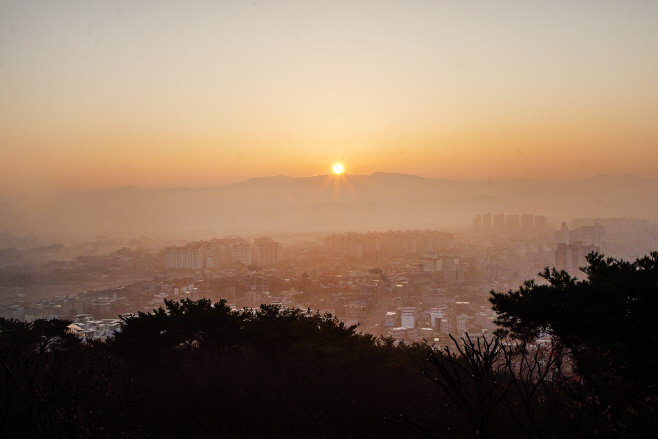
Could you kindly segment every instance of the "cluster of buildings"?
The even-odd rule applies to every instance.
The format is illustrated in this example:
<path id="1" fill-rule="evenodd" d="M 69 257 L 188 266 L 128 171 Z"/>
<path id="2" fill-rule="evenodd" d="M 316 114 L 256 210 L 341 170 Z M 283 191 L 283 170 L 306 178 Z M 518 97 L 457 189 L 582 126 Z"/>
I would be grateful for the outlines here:
<path id="1" fill-rule="evenodd" d="M 0 317 L 6 319 L 25 320 L 25 310 L 22 304 L 14 303 L 0 308 Z"/>
<path id="2" fill-rule="evenodd" d="M 581 218 L 573 219 L 570 223 L 571 229 L 577 229 L 583 226 L 592 226 L 598 224 L 604 229 L 605 233 L 602 242 L 601 252 L 608 256 L 619 258 L 626 260 L 634 260 L 650 253 L 658 249 L 658 220 L 650 221 L 642 219 L 623 217 L 604 218 L 598 217 L 596 218 Z"/>
<path id="3" fill-rule="evenodd" d="M 193 269 L 197 270 L 208 269 L 218 269 L 225 266 L 237 263 L 248 265 L 252 264 L 263 265 L 277 264 L 282 258 L 282 245 L 269 237 L 263 237 L 256 239 L 251 243 L 245 239 L 238 237 L 227 238 L 196 242 L 181 246 L 168 247 L 165 251 L 165 269 Z"/>
<path id="4" fill-rule="evenodd" d="M 162 268 L 194 268 L 186 277 L 171 279 L 174 270 L 163 270 L 150 280 L 131 283 L 118 287 L 91 290 L 29 303 L 13 304 L 3 311 L 25 320 L 54 317 L 76 320 L 81 314 L 95 317 L 76 322 L 75 332 L 86 338 L 102 337 L 103 324 L 111 326 L 111 320 L 122 314 L 150 311 L 164 305 L 164 299 L 226 299 L 234 309 L 255 308 L 263 303 L 330 313 L 349 324 L 359 324 L 362 331 L 412 341 L 442 337 L 460 330 L 479 331 L 472 312 L 456 307 L 456 297 L 466 291 L 483 295 L 474 308 L 478 310 L 485 305 L 490 286 L 479 286 L 475 270 L 480 269 L 479 277 L 488 277 L 485 267 L 509 267 L 505 273 L 492 272 L 491 276 L 513 276 L 514 261 L 500 252 L 508 250 L 496 248 L 495 253 L 475 260 L 473 254 L 481 254 L 482 249 L 455 244 L 455 235 L 449 232 L 407 231 L 332 234 L 324 239 L 324 244 L 305 242 L 287 246 L 284 253 L 281 245 L 270 238 L 262 238 L 249 242 L 241 238 L 216 239 L 167 248 L 160 253 Z M 286 264 L 268 265 L 282 260 Z"/>
<path id="5" fill-rule="evenodd" d="M 555 251 L 555 268 L 559 270 L 565 270 L 571 274 L 575 274 L 579 271 L 580 267 L 587 265 L 586 256 L 592 252 L 600 252 L 604 249 L 605 241 L 605 227 L 596 222 L 594 225 L 585 225 L 577 226 L 574 230 L 570 230 L 565 222 L 562 222 L 560 230 L 555 232 L 555 238 L 557 247 Z"/>
<path id="6" fill-rule="evenodd" d="M 74 321 L 69 327 L 69 332 L 89 341 L 94 340 L 106 341 L 121 325 L 121 316 L 136 314 L 140 312 L 150 312 L 164 305 L 164 300 L 188 298 L 197 299 L 210 296 L 209 291 L 197 288 L 192 278 L 172 279 L 157 278 L 152 280 L 136 282 L 125 286 L 97 289 L 66 295 L 56 296 L 31 302 L 23 301 L 0 308 L 0 317 L 25 321 L 54 318 Z"/>
<path id="7" fill-rule="evenodd" d="M 465 280 L 465 274 L 464 267 L 460 263 L 460 258 L 453 255 L 438 255 L 434 253 L 426 254 L 419 261 L 420 270 L 439 274 L 444 282 L 462 284 Z"/>
<path id="8" fill-rule="evenodd" d="M 652 238 L 655 245 L 655 237 L 658 230 L 655 223 L 644 219 L 621 217 L 613 217 L 611 218 L 576 218 L 571 221 L 572 228 L 577 229 L 584 226 L 589 226 L 598 225 L 605 230 L 605 235 L 608 240 L 615 239 L 626 242 L 632 242 L 636 239 L 646 240 Z"/>
<path id="9" fill-rule="evenodd" d="M 593 225 L 581 225 L 572 230 L 567 226 L 566 222 L 562 222 L 559 230 L 555 231 L 555 237 L 556 243 L 573 244 L 579 243 L 584 245 L 593 246 L 603 250 L 605 244 L 605 227 L 598 223 L 598 222 Z"/>
<path id="10" fill-rule="evenodd" d="M 541 215 L 527 214 L 514 214 L 506 215 L 503 213 L 495 214 L 487 213 L 480 215 L 476 215 L 473 220 L 473 226 L 476 231 L 490 231 L 498 233 L 511 233 L 537 231 L 542 231 L 546 230 L 548 226 L 546 217 Z"/>
<path id="11" fill-rule="evenodd" d="M 120 287 L 97 289 L 30 302 L 24 299 L 0 307 L 0 316 L 22 320 L 57 317 L 73 320 L 71 332 L 86 339 L 104 339 L 117 328 L 116 317 L 127 313 L 148 312 L 164 305 L 165 299 L 226 299 L 234 309 L 255 308 L 264 303 L 330 313 L 348 324 L 359 324 L 359 330 L 377 335 L 389 335 L 404 341 L 439 340 L 438 344 L 448 343 L 448 333 L 458 338 L 468 332 L 471 337 L 493 332 L 494 315 L 487 300 L 491 290 L 502 291 L 513 289 L 549 265 L 576 273 L 590 251 L 598 251 L 610 245 L 607 223 L 591 220 L 574 220 L 569 228 L 565 223 L 554 233 L 457 233 L 458 243 L 454 234 L 436 231 L 400 231 L 334 234 L 324 237 L 323 243 L 302 241 L 284 247 L 267 236 L 251 241 L 237 237 L 216 239 L 167 248 L 156 254 L 135 254 L 124 251 L 107 260 L 94 257 L 77 257 L 75 270 L 67 264 L 51 261 L 44 265 L 44 276 L 101 273 L 96 266 L 106 262 L 105 271 L 110 275 L 117 270 L 142 265 L 150 269 L 150 280 L 128 283 Z M 531 215 L 496 215 L 484 214 L 475 223 L 492 230 L 537 230 L 545 227 L 546 217 Z M 619 229 L 632 227 L 643 240 L 647 233 L 658 234 L 658 228 L 635 222 L 611 221 Z M 151 258 L 160 258 L 156 270 L 147 258 Z M 178 268 L 195 270 L 182 273 L 173 271 Z"/>
<path id="12" fill-rule="evenodd" d="M 116 331 L 120 330 L 122 322 L 121 318 L 113 319 L 94 320 L 93 316 L 88 314 L 81 314 L 74 316 L 73 321 L 67 328 L 67 332 L 76 336 L 85 341 L 97 341 L 106 342 L 108 338 L 112 337 Z"/>
<path id="13" fill-rule="evenodd" d="M 398 231 L 378 232 L 331 234 L 325 238 L 324 243 L 326 248 L 332 252 L 361 259 L 371 257 L 380 258 L 446 251 L 454 248 L 455 244 L 454 234 L 444 232 L 428 230 L 423 231 L 415 230 L 411 231 Z"/>
<path id="14" fill-rule="evenodd" d="M 422 266 L 413 263 L 411 268 L 384 271 L 366 267 L 337 271 L 329 267 L 313 270 L 311 275 L 298 269 L 257 269 L 253 271 L 235 268 L 210 274 L 201 274 L 169 280 L 163 276 L 118 287 L 92 290 L 69 295 L 11 305 L 2 310 L 8 319 L 31 320 L 42 318 L 56 318 L 73 320 L 68 331 L 85 340 L 105 340 L 120 328 L 121 320 L 117 317 L 149 311 L 164 306 L 165 299 L 206 298 L 216 301 L 223 297 L 233 309 L 256 308 L 263 303 L 310 310 L 323 314 L 328 312 L 349 324 L 360 324 L 360 330 L 379 335 L 393 335 L 397 340 L 415 341 L 443 337 L 456 331 L 481 331 L 481 327 L 475 327 L 472 314 L 451 296 L 451 291 L 435 286 L 443 281 L 438 272 L 423 270 Z M 434 267 L 450 263 L 458 264 L 458 258 L 438 257 L 434 260 Z"/>
<path id="15" fill-rule="evenodd" d="M 69 295 L 52 297 L 31 302 L 15 303 L 0 310 L 1 317 L 30 321 L 40 319 L 50 319 L 54 318 L 71 319 L 78 315 L 92 315 L 104 318 L 115 318 L 119 315 L 132 312 L 143 311 L 150 311 L 164 304 L 164 298 L 168 295 L 149 294 L 144 292 L 138 297 L 131 288 L 121 287 L 108 289 L 87 291 Z M 10 309 L 12 316 L 6 316 Z"/>
<path id="16" fill-rule="evenodd" d="M 445 289 L 438 289 L 430 286 L 424 290 L 420 296 L 411 301 L 402 297 L 392 299 L 389 308 L 384 317 L 384 334 L 391 336 L 397 340 L 403 340 L 411 342 L 425 340 L 438 342 L 444 344 L 448 343 L 449 333 L 458 338 L 466 335 L 475 336 L 482 336 L 495 330 L 494 313 L 490 310 L 473 311 L 470 302 L 460 302 L 448 297 Z M 408 303 L 414 303 L 410 307 Z"/>

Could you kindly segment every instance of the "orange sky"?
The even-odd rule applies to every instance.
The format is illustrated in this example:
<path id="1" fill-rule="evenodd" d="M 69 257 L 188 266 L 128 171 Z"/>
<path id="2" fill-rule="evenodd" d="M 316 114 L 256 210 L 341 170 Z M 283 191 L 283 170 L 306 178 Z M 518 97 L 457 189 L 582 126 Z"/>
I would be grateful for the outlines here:
<path id="1" fill-rule="evenodd" d="M 49 192 L 134 185 L 159 186 L 212 186 L 264 175 L 302 176 L 329 173 L 333 162 L 342 161 L 348 173 L 399 172 L 446 179 L 504 179 L 508 178 L 573 179 L 599 174 L 635 174 L 658 179 L 658 2 L 480 2 L 378 1 L 310 2 L 293 0 L 286 2 L 37 2 L 6 1 L 0 3 L 0 193 Z"/>

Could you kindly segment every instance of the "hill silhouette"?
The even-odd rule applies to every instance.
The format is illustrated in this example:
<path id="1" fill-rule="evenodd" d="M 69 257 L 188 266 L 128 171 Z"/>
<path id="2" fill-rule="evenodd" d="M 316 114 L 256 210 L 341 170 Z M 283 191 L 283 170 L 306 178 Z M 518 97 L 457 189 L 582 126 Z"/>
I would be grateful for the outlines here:
<path id="1" fill-rule="evenodd" d="M 473 180 L 446 180 L 420 177 L 415 175 L 377 172 L 369 175 L 350 174 L 341 176 L 325 175 L 306 177 L 275 176 L 254 178 L 242 182 L 207 188 L 173 188 L 157 190 L 132 186 L 108 190 L 64 193 L 38 212 L 21 211 L 9 205 L 3 210 L 3 222 L 9 231 L 49 233 L 78 233 L 132 236 L 150 232 L 190 237 L 282 231 L 355 231 L 418 228 L 442 228 L 469 224 L 474 215 L 484 213 L 531 213 L 545 215 L 555 223 L 575 217 L 628 216 L 643 218 L 658 218 L 658 180 L 638 177 L 633 175 L 617 176 L 600 175 L 579 180 L 554 182 L 528 179 L 513 179 L 501 181 Z"/>

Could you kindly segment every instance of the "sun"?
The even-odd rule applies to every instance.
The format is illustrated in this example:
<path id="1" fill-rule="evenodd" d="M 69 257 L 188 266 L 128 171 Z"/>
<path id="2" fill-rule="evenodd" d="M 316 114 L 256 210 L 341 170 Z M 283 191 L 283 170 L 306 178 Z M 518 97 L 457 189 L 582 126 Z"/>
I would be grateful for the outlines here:
<path id="1" fill-rule="evenodd" d="M 343 166 L 340 164 L 335 164 L 332 169 L 334 174 L 342 174 L 344 170 Z"/>

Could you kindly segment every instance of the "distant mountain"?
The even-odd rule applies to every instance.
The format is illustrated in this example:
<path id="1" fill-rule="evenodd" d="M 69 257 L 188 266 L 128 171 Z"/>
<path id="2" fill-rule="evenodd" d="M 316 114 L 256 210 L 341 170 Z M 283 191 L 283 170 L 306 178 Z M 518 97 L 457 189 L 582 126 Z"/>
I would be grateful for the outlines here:
<path id="1" fill-rule="evenodd" d="M 554 223 L 580 216 L 629 216 L 651 219 L 658 218 L 658 180 L 642 178 L 633 175 L 619 176 L 600 175 L 575 181 L 550 182 L 527 179 L 496 181 L 442 180 L 403 174 L 378 172 L 370 175 L 359 175 L 296 177 L 277 176 L 254 178 L 242 182 L 207 188 L 174 188 L 159 190 L 131 187 L 89 192 L 75 192 L 62 194 L 48 206 L 30 214 L 13 210 L 10 206 L 3 206 L 2 219 L 8 231 L 94 235 L 98 234 L 136 236 L 146 233 L 159 233 L 190 237 L 219 236 L 234 233 L 285 231 L 381 230 L 415 228 L 431 228 L 436 229 L 469 224 L 474 215 L 485 213 L 529 213 L 545 215 Z"/>

